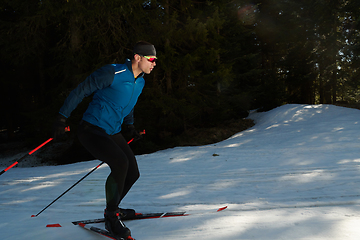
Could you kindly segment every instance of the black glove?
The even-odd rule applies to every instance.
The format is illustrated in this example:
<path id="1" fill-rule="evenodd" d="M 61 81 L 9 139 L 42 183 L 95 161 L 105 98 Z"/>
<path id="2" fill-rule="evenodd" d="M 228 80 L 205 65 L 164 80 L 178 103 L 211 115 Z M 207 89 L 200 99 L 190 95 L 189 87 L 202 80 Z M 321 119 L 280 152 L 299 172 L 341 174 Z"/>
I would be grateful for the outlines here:
<path id="1" fill-rule="evenodd" d="M 52 136 L 53 139 L 56 140 L 62 139 L 65 135 L 66 129 L 65 131 L 66 125 L 66 119 L 63 115 L 59 114 L 56 118 L 56 119 L 53 125 Z"/>
<path id="2" fill-rule="evenodd" d="M 128 132 L 131 137 L 135 140 L 138 140 L 142 138 L 141 134 L 136 130 L 133 124 L 128 124 L 130 125 L 126 125 L 126 132 Z"/>

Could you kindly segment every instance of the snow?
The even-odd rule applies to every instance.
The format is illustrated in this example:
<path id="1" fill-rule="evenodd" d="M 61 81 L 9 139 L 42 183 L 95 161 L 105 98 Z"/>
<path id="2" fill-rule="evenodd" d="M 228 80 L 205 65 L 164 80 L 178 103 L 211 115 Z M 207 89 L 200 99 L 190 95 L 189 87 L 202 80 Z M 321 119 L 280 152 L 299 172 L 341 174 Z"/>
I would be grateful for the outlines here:
<path id="1" fill-rule="evenodd" d="M 310 105 L 288 104 L 264 113 L 252 112 L 249 117 L 257 122 L 254 127 L 239 133 L 224 141 L 211 145 L 192 147 L 178 147 L 144 155 L 137 156 L 141 177 L 123 201 L 122 207 L 135 209 L 140 212 L 185 210 L 191 212 L 229 206 L 225 211 L 171 218 L 131 221 L 126 222 L 136 240 L 167 239 L 181 240 L 200 239 L 332 239 L 359 239 L 360 233 L 360 157 L 359 153 L 360 139 L 360 110 L 328 105 Z M 55 240 L 70 239 L 108 239 L 71 224 L 72 221 L 102 217 L 105 202 L 104 183 L 109 171 L 108 165 L 104 164 L 74 188 L 36 217 L 31 217 L 40 211 L 101 162 L 97 160 L 68 165 L 13 168 L 0 176 L 0 223 L 1 239 L 51 239 Z M 60 223 L 63 227 L 47 229 L 46 224 Z"/>

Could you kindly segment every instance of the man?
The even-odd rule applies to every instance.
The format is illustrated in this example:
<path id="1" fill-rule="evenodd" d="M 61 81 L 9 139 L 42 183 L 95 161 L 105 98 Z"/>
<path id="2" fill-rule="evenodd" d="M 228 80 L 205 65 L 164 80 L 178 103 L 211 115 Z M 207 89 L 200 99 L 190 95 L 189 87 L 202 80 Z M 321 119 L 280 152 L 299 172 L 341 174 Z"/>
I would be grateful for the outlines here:
<path id="1" fill-rule="evenodd" d="M 127 59 L 124 64 L 114 64 L 106 65 L 91 74 L 71 92 L 65 101 L 54 124 L 53 136 L 55 140 L 65 133 L 66 120 L 81 101 L 85 97 L 94 93 L 93 98 L 84 114 L 78 130 L 78 138 L 85 148 L 96 158 L 108 164 L 111 170 L 111 172 L 106 181 L 105 190 L 106 194 L 105 225 L 106 229 L 118 238 L 131 239 L 131 232 L 122 222 L 120 217 L 129 214 L 133 214 L 136 212 L 131 209 L 120 209 L 118 206 L 130 189 L 140 176 L 136 159 L 133 153 L 121 133 L 121 125 L 125 124 L 129 130 L 138 135 L 134 127 L 133 109 L 144 86 L 145 82 L 143 76 L 145 74 L 150 74 L 156 65 L 156 50 L 154 46 L 148 42 L 140 41 L 134 47 L 132 60 Z"/>

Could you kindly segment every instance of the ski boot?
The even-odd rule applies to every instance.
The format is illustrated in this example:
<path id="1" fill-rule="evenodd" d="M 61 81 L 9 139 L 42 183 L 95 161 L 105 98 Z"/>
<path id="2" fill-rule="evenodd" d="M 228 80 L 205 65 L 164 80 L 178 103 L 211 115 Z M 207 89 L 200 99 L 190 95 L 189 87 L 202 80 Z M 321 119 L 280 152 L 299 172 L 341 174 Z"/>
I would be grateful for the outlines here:
<path id="1" fill-rule="evenodd" d="M 130 229 L 126 227 L 124 223 L 123 223 L 118 215 L 119 215 L 118 211 L 108 211 L 106 208 L 104 212 L 105 222 L 105 226 L 106 230 L 107 230 L 118 239 L 121 240 L 132 239 L 131 237 L 131 233 Z"/>
<path id="2" fill-rule="evenodd" d="M 120 217 L 121 221 L 122 220 L 134 219 L 136 215 L 136 213 L 134 209 L 126 209 L 118 208 L 117 212 L 119 217 Z"/>

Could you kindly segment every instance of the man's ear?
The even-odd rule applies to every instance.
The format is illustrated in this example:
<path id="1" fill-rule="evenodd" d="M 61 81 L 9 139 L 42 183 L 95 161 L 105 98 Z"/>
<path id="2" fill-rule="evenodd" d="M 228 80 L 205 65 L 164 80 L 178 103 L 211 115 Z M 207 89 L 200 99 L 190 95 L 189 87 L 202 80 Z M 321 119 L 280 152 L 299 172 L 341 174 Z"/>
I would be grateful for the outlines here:
<path id="1" fill-rule="evenodd" d="M 134 55 L 134 60 L 138 62 L 141 60 L 141 56 L 137 54 Z"/>

